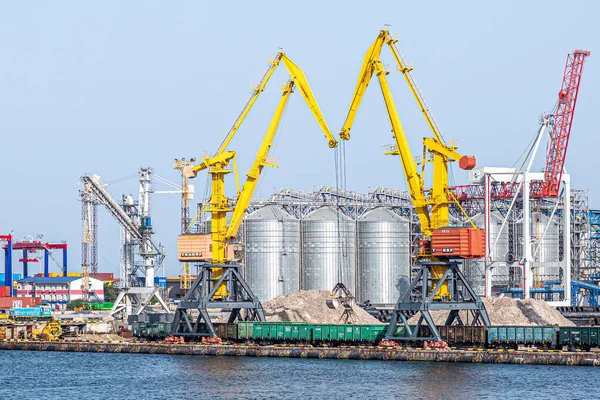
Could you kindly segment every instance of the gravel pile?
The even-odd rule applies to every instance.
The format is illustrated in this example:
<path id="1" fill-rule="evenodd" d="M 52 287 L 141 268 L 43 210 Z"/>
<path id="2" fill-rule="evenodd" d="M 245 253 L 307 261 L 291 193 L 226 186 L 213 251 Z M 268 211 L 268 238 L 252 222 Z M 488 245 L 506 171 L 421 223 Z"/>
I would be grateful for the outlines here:
<path id="1" fill-rule="evenodd" d="M 564 317 L 554 308 L 544 301 L 531 299 L 520 300 L 504 297 L 502 298 L 482 298 L 484 303 L 492 324 L 493 325 L 524 326 L 558 325 L 563 326 L 575 326 L 573 323 Z M 444 324 L 448 314 L 447 311 L 431 311 L 432 317 L 436 324 Z M 466 323 L 467 319 L 465 311 L 460 313 L 461 319 Z M 417 324 L 418 316 L 413 316 L 408 322 Z"/>
<path id="2" fill-rule="evenodd" d="M 281 296 L 267 302 L 263 303 L 263 307 L 267 321 L 272 322 L 304 322 L 314 324 L 338 324 L 343 314 L 343 306 L 336 309 L 331 309 L 327 307 L 326 302 L 329 292 L 325 290 L 306 290 L 304 291 L 295 291 L 285 296 Z M 380 322 L 358 306 L 353 306 L 357 317 L 357 324 L 380 324 Z"/>

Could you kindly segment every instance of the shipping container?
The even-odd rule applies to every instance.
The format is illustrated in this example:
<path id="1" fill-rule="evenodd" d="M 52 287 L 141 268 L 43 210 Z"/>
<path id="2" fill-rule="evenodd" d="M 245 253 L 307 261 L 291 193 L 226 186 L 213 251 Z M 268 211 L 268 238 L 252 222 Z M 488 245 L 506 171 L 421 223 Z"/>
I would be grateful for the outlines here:
<path id="1" fill-rule="evenodd" d="M 42 304 L 42 301 L 40 297 L 0 297 L 0 310 L 8 310 L 12 308 L 27 307 L 34 307 Z"/>
<path id="2" fill-rule="evenodd" d="M 8 286 L 0 286 L 0 297 L 10 297 L 11 295 L 10 291 L 10 287 Z M 0 281 L 0 283 L 3 283 L 3 281 Z"/>
<path id="3" fill-rule="evenodd" d="M 485 256 L 485 230 L 477 228 L 453 228 L 448 227 L 433 230 L 431 245 L 431 253 L 435 256 L 450 258 L 480 258 Z"/>
<path id="4" fill-rule="evenodd" d="M 181 261 L 212 261 L 212 241 L 210 232 L 205 234 L 187 234 L 178 236 L 178 259 Z M 225 248 L 227 259 L 234 260 L 236 259 L 236 246 L 233 244 L 228 244 Z"/>
<path id="5" fill-rule="evenodd" d="M 21 274 L 15 274 L 14 272 L 13 277 L 13 281 L 17 281 L 23 278 Z M 0 284 L 3 284 L 5 281 L 5 273 L 0 273 Z"/>
<path id="6" fill-rule="evenodd" d="M 102 272 L 98 272 L 97 274 L 93 276 L 93 277 L 102 281 L 114 281 L 114 274 L 112 273 Z"/>

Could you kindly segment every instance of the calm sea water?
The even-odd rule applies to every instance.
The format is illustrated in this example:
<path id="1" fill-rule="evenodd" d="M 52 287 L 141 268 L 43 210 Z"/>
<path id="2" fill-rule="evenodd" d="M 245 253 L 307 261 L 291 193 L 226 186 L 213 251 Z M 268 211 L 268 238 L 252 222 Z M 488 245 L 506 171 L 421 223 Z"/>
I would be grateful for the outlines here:
<path id="1" fill-rule="evenodd" d="M 570 399 L 599 398 L 600 394 L 597 384 L 600 377 L 600 369 L 588 367 L 535 366 L 366 361 L 193 356 L 40 352 L 21 351 L 0 351 L 0 399 L 283 399 L 319 398 L 338 399 L 407 398 L 416 399 L 517 399 L 526 398 L 537 399 L 566 398 Z"/>

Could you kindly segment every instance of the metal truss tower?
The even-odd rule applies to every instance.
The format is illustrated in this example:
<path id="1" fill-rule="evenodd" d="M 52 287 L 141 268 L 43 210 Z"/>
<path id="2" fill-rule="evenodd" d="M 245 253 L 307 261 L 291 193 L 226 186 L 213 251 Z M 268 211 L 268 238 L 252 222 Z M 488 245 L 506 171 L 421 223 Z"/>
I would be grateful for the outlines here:
<path id="1" fill-rule="evenodd" d="M 132 196 L 124 196 L 123 204 L 118 204 L 106 190 L 98 175 L 84 175 L 80 179 L 84 184 L 85 197 L 103 205 L 107 210 L 117 221 L 122 229 L 121 236 L 122 243 L 121 258 L 121 278 L 119 294 L 111 312 L 113 316 L 127 317 L 133 315 L 138 315 L 148 311 L 147 307 L 154 298 L 166 313 L 170 313 L 168 307 L 159 294 L 159 288 L 154 285 L 154 270 L 156 266 L 161 266 L 164 261 L 164 252 L 161 245 L 156 245 L 152 240 L 153 232 L 150 211 L 150 200 L 152 173 L 150 168 L 142 168 L 139 175 L 140 187 L 138 205 L 134 202 Z M 89 229 L 84 225 L 83 249 L 87 248 L 86 242 L 87 238 L 92 236 Z M 88 210 L 83 214 L 90 217 L 83 219 L 91 222 L 87 226 L 93 226 L 93 213 Z M 135 247 L 142 259 L 142 263 L 135 263 Z M 83 268 L 88 268 L 86 263 Z"/>
<path id="2" fill-rule="evenodd" d="M 180 159 L 174 159 L 173 168 L 181 173 L 181 177 L 182 181 L 181 186 L 181 233 L 184 234 L 188 232 L 190 223 L 189 200 L 193 200 L 194 186 L 188 182 L 188 178 L 183 173 L 183 168 L 195 165 L 196 159 L 192 158 L 188 160 L 184 158 Z M 190 262 L 182 262 L 180 265 L 180 289 L 181 297 L 183 297 L 190 288 L 192 283 L 192 278 L 190 266 Z"/>
<path id="3" fill-rule="evenodd" d="M 592 262 L 590 253 L 591 245 L 591 238 L 590 213 L 588 199 L 588 190 L 579 190 L 573 189 L 571 192 L 571 249 L 572 255 L 571 260 L 572 276 L 573 280 L 579 280 L 588 281 L 590 276 L 595 274 L 591 271 Z"/>
<path id="4" fill-rule="evenodd" d="M 96 276 L 98 269 L 98 231 L 97 208 L 99 203 L 93 194 L 89 185 L 85 183 L 84 189 L 80 191 L 80 198 L 82 209 L 82 239 L 81 256 L 82 276 L 83 280 L 82 287 L 82 297 L 84 301 L 90 301 L 90 291 L 89 276 Z"/>

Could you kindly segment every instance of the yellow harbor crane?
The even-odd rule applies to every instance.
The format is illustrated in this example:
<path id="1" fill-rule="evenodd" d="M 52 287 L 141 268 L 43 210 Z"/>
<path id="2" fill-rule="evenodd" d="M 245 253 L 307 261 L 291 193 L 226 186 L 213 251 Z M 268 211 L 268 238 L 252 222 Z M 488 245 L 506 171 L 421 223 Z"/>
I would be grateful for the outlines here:
<path id="1" fill-rule="evenodd" d="M 237 270 L 237 264 L 230 264 L 233 258 L 228 249 L 228 242 L 235 238 L 255 192 L 263 167 L 277 167 L 269 159 L 269 153 L 291 93 L 296 88 L 300 93 L 311 111 L 327 140 L 330 148 L 337 147 L 337 142 L 328 127 L 303 71 L 284 53 L 280 51 L 272 61 L 269 68 L 215 154 L 211 157 L 202 158 L 197 165 L 184 167 L 183 172 L 187 178 L 194 178 L 201 171 L 206 169 L 211 176 L 211 195 L 202 210 L 211 214 L 211 231 L 210 238 L 200 235 L 182 235 L 179 240 L 178 251 L 180 260 L 203 262 L 198 276 L 178 308 L 173 325 L 173 333 L 179 335 L 202 336 L 207 335 L 216 336 L 206 308 L 227 308 L 232 310 L 228 321 L 234 322 L 243 308 L 252 312 L 250 318 L 263 319 L 262 307 Z M 290 75 L 290 79 L 282 90 L 282 96 L 242 188 L 239 188 L 235 151 L 226 149 L 277 67 L 281 62 Z M 237 198 L 234 207 L 225 192 L 225 176 L 232 172 L 229 163 L 233 163 L 237 189 Z M 188 309 L 198 309 L 200 314 L 197 321 L 191 323 Z M 233 213 L 228 225 L 227 221 L 227 213 Z M 186 231 L 195 223 L 194 219 Z"/>
<path id="2" fill-rule="evenodd" d="M 419 256 L 424 260 L 422 267 L 406 293 L 402 294 L 395 308 L 388 336 L 393 338 L 393 330 L 399 316 L 414 339 L 418 332 L 418 326 L 413 333 L 402 312 L 407 310 L 420 311 L 421 315 L 418 325 L 424 320 L 433 329 L 434 337 L 440 338 L 428 310 L 433 309 L 455 310 L 464 309 L 473 310 L 475 324 L 480 320 L 489 325 L 489 319 L 481 301 L 470 287 L 455 264 L 448 261 L 453 259 L 464 258 L 476 258 L 484 256 L 484 239 L 483 230 L 478 229 L 473 223 L 471 228 L 449 229 L 449 205 L 455 203 L 460 207 L 448 186 L 448 167 L 450 162 L 457 161 L 462 169 L 472 169 L 475 165 L 475 158 L 458 154 L 456 146 L 445 143 L 434 119 L 411 75 L 412 69 L 405 64 L 396 45 L 397 40 L 392 37 L 387 28 L 382 30 L 365 55 L 347 117 L 339 135 L 342 140 L 349 140 L 351 128 L 368 85 L 373 75 L 377 76 L 381 88 L 395 143 L 386 149 L 385 154 L 399 155 L 402 163 L 405 179 L 420 223 L 421 230 L 427 239 L 421 242 Z M 419 168 L 413 157 L 393 99 L 380 56 L 385 44 L 390 48 L 400 71 L 404 77 L 434 136 L 423 140 L 423 156 Z M 466 301 L 456 294 L 456 284 L 449 286 L 448 282 L 452 279 L 463 282 L 470 298 Z M 433 163 L 432 185 L 430 190 L 424 188 L 425 166 L 427 162 Z M 421 300 L 417 302 L 411 301 L 411 291 L 420 283 L 423 287 Z M 446 323 L 451 324 L 458 316 L 458 312 L 451 311 L 451 316 Z"/>

